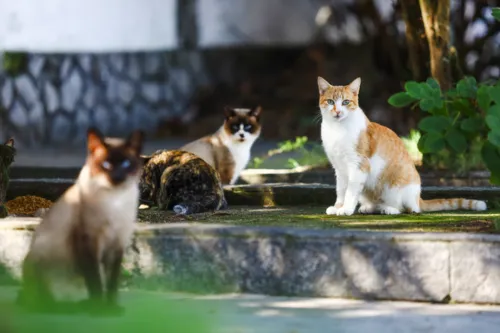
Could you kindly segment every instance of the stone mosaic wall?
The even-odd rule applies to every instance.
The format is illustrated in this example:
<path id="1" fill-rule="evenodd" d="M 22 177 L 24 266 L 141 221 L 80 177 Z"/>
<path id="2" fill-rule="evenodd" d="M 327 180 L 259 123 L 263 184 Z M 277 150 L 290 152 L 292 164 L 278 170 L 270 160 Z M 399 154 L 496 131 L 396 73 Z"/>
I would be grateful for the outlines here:
<path id="1" fill-rule="evenodd" d="M 149 52 L 147 53 L 124 53 L 100 55 L 52 55 L 30 54 L 26 71 L 16 76 L 0 73 L 0 107 L 1 113 L 0 138 L 14 135 L 21 145 L 76 143 L 82 140 L 87 126 L 94 125 L 111 135 L 120 135 L 134 128 L 154 130 L 159 120 L 171 117 L 183 116 L 189 109 L 189 103 L 198 85 L 206 83 L 200 57 L 195 53 L 183 53 Z"/>
<path id="2" fill-rule="evenodd" d="M 86 29 L 87 21 L 81 17 L 92 16 L 94 11 L 78 10 L 89 7 L 82 2 L 73 8 L 71 15 L 77 12 L 78 20 L 61 20 L 55 16 L 52 21 L 50 15 L 60 15 L 51 7 L 58 8 L 59 0 L 53 0 L 39 11 L 37 18 L 51 23 L 43 27 L 44 34 L 54 45 L 53 54 L 44 53 L 49 44 L 40 41 L 36 20 L 30 19 L 37 8 L 25 1 L 18 5 L 10 3 L 0 16 L 6 19 L 0 21 L 0 51 L 28 51 L 27 68 L 18 75 L 7 74 L 0 65 L 0 140 L 14 135 L 19 146 L 74 144 L 84 141 L 86 128 L 91 125 L 99 127 L 109 135 L 122 135 L 137 127 L 153 132 L 158 124 L 171 118 L 192 117 L 197 111 L 192 98 L 199 93 L 198 87 L 224 82 L 230 85 L 234 82 L 239 67 L 246 67 L 235 57 L 214 58 L 208 66 L 201 49 L 225 46 L 237 47 L 248 45 L 306 45 L 314 39 L 318 31 L 318 13 L 322 7 L 336 4 L 333 13 L 343 17 L 350 0 L 247 0 L 178 0 L 174 1 L 148 0 L 149 9 L 140 15 L 132 8 L 144 6 L 137 0 L 128 0 L 129 8 L 108 19 L 121 24 L 137 24 L 140 31 L 153 39 L 148 42 L 136 38 L 121 38 L 126 33 L 116 27 L 115 34 L 104 33 Z M 332 42 L 341 37 L 356 40 L 359 28 L 347 24 L 345 28 L 324 29 L 325 38 Z M 138 39 L 156 50 L 160 44 L 171 51 L 131 52 L 138 48 Z M 108 11 L 114 13 L 111 7 L 124 5 L 119 1 L 106 3 Z M 154 21 L 175 21 L 168 26 L 155 26 Z M 144 22 L 155 31 L 154 38 L 149 35 Z M 385 0 L 377 0 L 377 4 L 387 4 Z M 5 35 L 12 37 L 7 44 Z M 91 53 L 97 49 L 105 53 Z M 168 16 L 157 15 L 167 11 Z M 57 32 L 67 27 L 63 34 Z M 73 41 L 69 36 L 78 36 Z M 100 24 L 107 25 L 101 18 Z M 45 46 L 40 50 L 40 42 Z M 114 53 L 109 50 L 120 50 Z"/>

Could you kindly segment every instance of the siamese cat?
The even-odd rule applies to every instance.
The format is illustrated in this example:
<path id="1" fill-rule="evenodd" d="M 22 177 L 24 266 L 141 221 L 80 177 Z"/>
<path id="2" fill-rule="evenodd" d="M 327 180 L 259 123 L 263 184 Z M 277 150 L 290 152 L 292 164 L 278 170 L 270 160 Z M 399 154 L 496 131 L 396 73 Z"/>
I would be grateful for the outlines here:
<path id="1" fill-rule="evenodd" d="M 138 185 L 142 166 L 141 153 L 144 134 L 140 131 L 133 132 L 128 139 L 106 138 L 96 129 L 90 128 L 87 134 L 88 155 L 76 181 L 56 202 L 44 216 L 40 224 L 36 229 L 22 267 L 22 288 L 18 300 L 21 305 L 33 311 L 54 312 L 88 311 L 95 313 L 108 313 L 119 314 L 124 310 L 117 304 L 117 295 L 122 259 L 126 248 L 129 244 L 135 227 L 139 195 Z M 69 301 L 63 290 L 66 285 L 74 289 L 79 283 L 86 289 L 88 298 L 79 303 Z M 73 304 L 79 307 L 73 308 L 68 304 Z"/>

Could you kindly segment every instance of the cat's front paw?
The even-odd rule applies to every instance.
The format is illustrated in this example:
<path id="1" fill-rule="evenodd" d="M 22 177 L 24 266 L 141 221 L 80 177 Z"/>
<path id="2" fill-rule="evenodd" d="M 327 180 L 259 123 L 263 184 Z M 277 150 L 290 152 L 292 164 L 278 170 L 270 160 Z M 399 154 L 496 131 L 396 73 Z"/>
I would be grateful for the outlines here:
<path id="1" fill-rule="evenodd" d="M 338 209 L 337 208 L 336 215 L 339 216 L 349 216 L 353 214 L 355 209 L 348 207 L 344 206 Z"/>
<path id="2" fill-rule="evenodd" d="M 326 214 L 329 215 L 336 215 L 338 208 L 335 206 L 329 206 L 326 211 Z"/>
<path id="3" fill-rule="evenodd" d="M 401 214 L 401 211 L 399 209 L 392 207 L 388 206 L 385 206 L 381 207 L 381 213 L 387 215 L 397 215 Z"/>
<path id="4" fill-rule="evenodd" d="M 358 213 L 363 214 L 373 214 L 375 211 L 375 206 L 373 205 L 361 205 L 358 210 Z"/>

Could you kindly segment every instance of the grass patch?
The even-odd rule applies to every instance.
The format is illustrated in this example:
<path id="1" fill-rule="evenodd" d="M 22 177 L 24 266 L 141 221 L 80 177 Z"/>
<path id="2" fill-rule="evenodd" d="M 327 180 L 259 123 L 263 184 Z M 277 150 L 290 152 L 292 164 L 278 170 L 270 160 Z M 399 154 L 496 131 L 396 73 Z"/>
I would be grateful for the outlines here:
<path id="1" fill-rule="evenodd" d="M 233 206 L 230 210 L 213 213 L 199 214 L 183 217 L 174 215 L 170 212 L 166 212 L 153 209 L 139 211 L 139 222 L 149 223 L 193 222 L 248 226 L 274 226 L 325 229 L 353 229 L 371 231 L 398 231 L 413 232 L 418 231 L 453 232 L 500 233 L 500 209 L 491 210 L 486 212 L 457 211 L 449 212 L 414 214 L 407 214 L 394 216 L 380 215 L 356 215 L 344 217 L 330 216 L 324 214 L 326 207 L 286 207 L 272 208 L 238 207 Z"/>

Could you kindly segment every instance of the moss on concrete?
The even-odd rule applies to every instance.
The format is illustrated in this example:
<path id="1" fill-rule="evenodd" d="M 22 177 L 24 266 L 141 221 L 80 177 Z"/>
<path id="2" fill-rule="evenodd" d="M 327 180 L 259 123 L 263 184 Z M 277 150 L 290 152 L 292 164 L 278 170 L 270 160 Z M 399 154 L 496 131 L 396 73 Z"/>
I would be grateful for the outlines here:
<path id="1" fill-rule="evenodd" d="M 191 221 L 201 223 L 210 223 L 249 226 L 280 226 L 322 229 L 335 228 L 380 231 L 406 231 L 463 232 L 500 233 L 500 210 L 493 210 L 485 212 L 463 212 L 459 211 L 391 216 L 381 215 L 357 215 L 346 217 L 328 216 L 324 214 L 326 207 L 292 207 L 264 208 L 233 206 L 231 209 L 210 214 L 200 214 L 189 216 L 176 216 L 172 213 L 152 209 L 140 210 L 139 215 L 139 221 L 147 223 L 162 223 Z"/>

